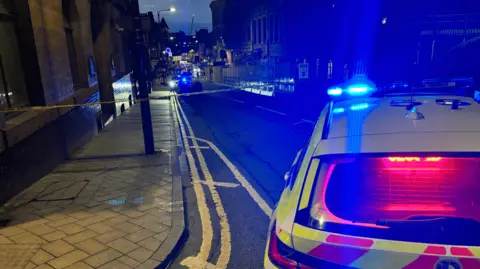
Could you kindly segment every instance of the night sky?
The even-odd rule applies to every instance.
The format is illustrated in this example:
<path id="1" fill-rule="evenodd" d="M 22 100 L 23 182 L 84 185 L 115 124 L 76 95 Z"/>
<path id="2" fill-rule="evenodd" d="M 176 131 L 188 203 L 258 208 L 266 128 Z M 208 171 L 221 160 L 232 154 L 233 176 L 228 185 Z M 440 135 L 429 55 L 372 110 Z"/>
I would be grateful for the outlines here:
<path id="1" fill-rule="evenodd" d="M 157 10 L 166 9 L 172 7 L 176 7 L 176 13 L 162 12 L 161 14 L 166 20 L 171 32 L 183 31 L 188 34 L 190 27 L 192 15 L 195 14 L 194 30 L 198 30 L 200 28 L 207 28 L 211 31 L 211 13 L 209 5 L 212 0 L 139 0 L 140 6 L 140 10 L 143 14 L 151 10 L 157 19 Z"/>

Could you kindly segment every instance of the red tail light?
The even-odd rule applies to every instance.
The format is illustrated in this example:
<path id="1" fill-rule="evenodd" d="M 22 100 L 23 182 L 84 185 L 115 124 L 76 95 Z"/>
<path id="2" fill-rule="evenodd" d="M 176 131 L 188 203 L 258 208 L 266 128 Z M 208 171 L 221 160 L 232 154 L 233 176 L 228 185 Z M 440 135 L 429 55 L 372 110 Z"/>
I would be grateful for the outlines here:
<path id="1" fill-rule="evenodd" d="M 283 256 L 280 250 L 280 245 L 283 245 L 278 238 L 275 231 L 275 224 L 274 224 L 270 233 L 270 237 L 268 253 L 271 262 L 280 268 L 285 269 L 293 269 L 297 268 L 297 263 L 294 261 L 287 258 Z M 285 245 L 284 248 L 286 247 Z"/>

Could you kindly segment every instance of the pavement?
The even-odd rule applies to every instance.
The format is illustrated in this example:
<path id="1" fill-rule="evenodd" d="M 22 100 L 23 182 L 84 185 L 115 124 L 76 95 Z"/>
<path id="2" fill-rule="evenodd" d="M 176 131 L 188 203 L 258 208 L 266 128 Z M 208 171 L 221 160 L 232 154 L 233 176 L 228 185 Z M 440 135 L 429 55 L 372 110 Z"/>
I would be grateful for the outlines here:
<path id="1" fill-rule="evenodd" d="M 111 122 L 93 140 L 49 174 L 38 181 L 5 204 L 0 210 L 0 214 L 8 217 L 10 221 L 0 228 L 0 268 L 17 269 L 40 269 L 141 268 L 164 268 L 170 261 L 174 252 L 185 233 L 185 221 L 181 181 L 182 173 L 182 159 L 177 150 L 181 147 L 170 100 L 150 100 L 154 131 L 156 154 L 148 156 L 143 155 L 144 150 L 140 111 L 140 105 L 135 105 Z M 160 94 L 168 94 L 166 88 L 157 88 Z"/>

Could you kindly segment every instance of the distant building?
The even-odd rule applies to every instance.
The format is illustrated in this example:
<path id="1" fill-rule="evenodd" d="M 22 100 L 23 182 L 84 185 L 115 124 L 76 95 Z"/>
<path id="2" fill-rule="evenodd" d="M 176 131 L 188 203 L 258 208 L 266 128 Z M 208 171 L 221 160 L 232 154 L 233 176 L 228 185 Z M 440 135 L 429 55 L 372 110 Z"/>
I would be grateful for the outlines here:
<path id="1" fill-rule="evenodd" d="M 154 16 L 152 12 L 147 12 L 149 13 L 139 14 L 142 22 L 142 28 L 144 36 L 145 43 L 146 43 L 150 59 L 158 60 L 161 53 L 161 49 L 159 45 L 160 34 L 159 29 L 159 24 L 155 21 Z"/>
<path id="2" fill-rule="evenodd" d="M 199 40 L 198 40 L 196 35 L 187 35 L 182 31 L 178 32 L 172 33 L 169 34 L 169 43 L 168 43 L 172 49 L 173 53 L 174 56 L 178 56 L 183 54 L 188 53 L 193 50 L 193 51 L 197 51 L 199 46 Z"/>
<path id="3" fill-rule="evenodd" d="M 215 41 L 220 40 L 223 36 L 225 30 L 225 26 L 226 4 L 227 0 L 214 0 L 210 3 L 210 7 L 212 14 L 212 31 L 214 38 Z"/>
<path id="4" fill-rule="evenodd" d="M 285 51 L 282 34 L 283 25 L 280 5 L 278 0 L 262 0 L 258 1 L 248 0 L 241 1 L 237 0 L 230 1 L 214 0 L 211 4 L 213 28 L 213 36 L 218 52 L 224 48 L 231 51 L 233 61 L 238 62 L 248 61 L 254 59 L 267 58 L 280 60 L 285 55 Z"/>
<path id="5" fill-rule="evenodd" d="M 444 76 L 455 74 L 478 76 L 479 70 L 473 63 L 480 61 L 479 56 L 480 50 L 479 15 L 471 13 L 480 10 L 480 1 L 475 1 L 393 0 L 321 0 L 259 0 L 255 1 L 243 0 L 213 0 L 210 5 L 212 12 L 213 31 L 217 56 L 224 50 L 232 56 L 234 65 L 257 64 L 262 61 L 289 63 L 293 77 L 298 75 L 297 65 L 304 62 L 309 64 L 308 80 L 313 80 L 320 85 L 337 84 L 358 73 L 366 74 L 375 81 L 387 83 L 397 79 L 412 78 L 416 75 L 421 76 Z M 462 64 L 456 64 L 455 60 L 464 59 Z"/>

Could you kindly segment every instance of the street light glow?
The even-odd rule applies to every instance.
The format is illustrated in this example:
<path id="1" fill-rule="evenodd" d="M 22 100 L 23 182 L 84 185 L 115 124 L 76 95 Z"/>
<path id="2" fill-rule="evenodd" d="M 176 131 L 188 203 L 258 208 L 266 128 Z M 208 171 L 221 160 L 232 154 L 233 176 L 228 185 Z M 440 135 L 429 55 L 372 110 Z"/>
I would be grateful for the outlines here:
<path id="1" fill-rule="evenodd" d="M 174 40 L 174 37 L 170 37 L 170 40 Z"/>
<path id="2" fill-rule="evenodd" d="M 169 11 L 173 13 L 176 12 L 176 8 L 174 7 L 172 7 L 168 10 L 171 10 Z"/>

